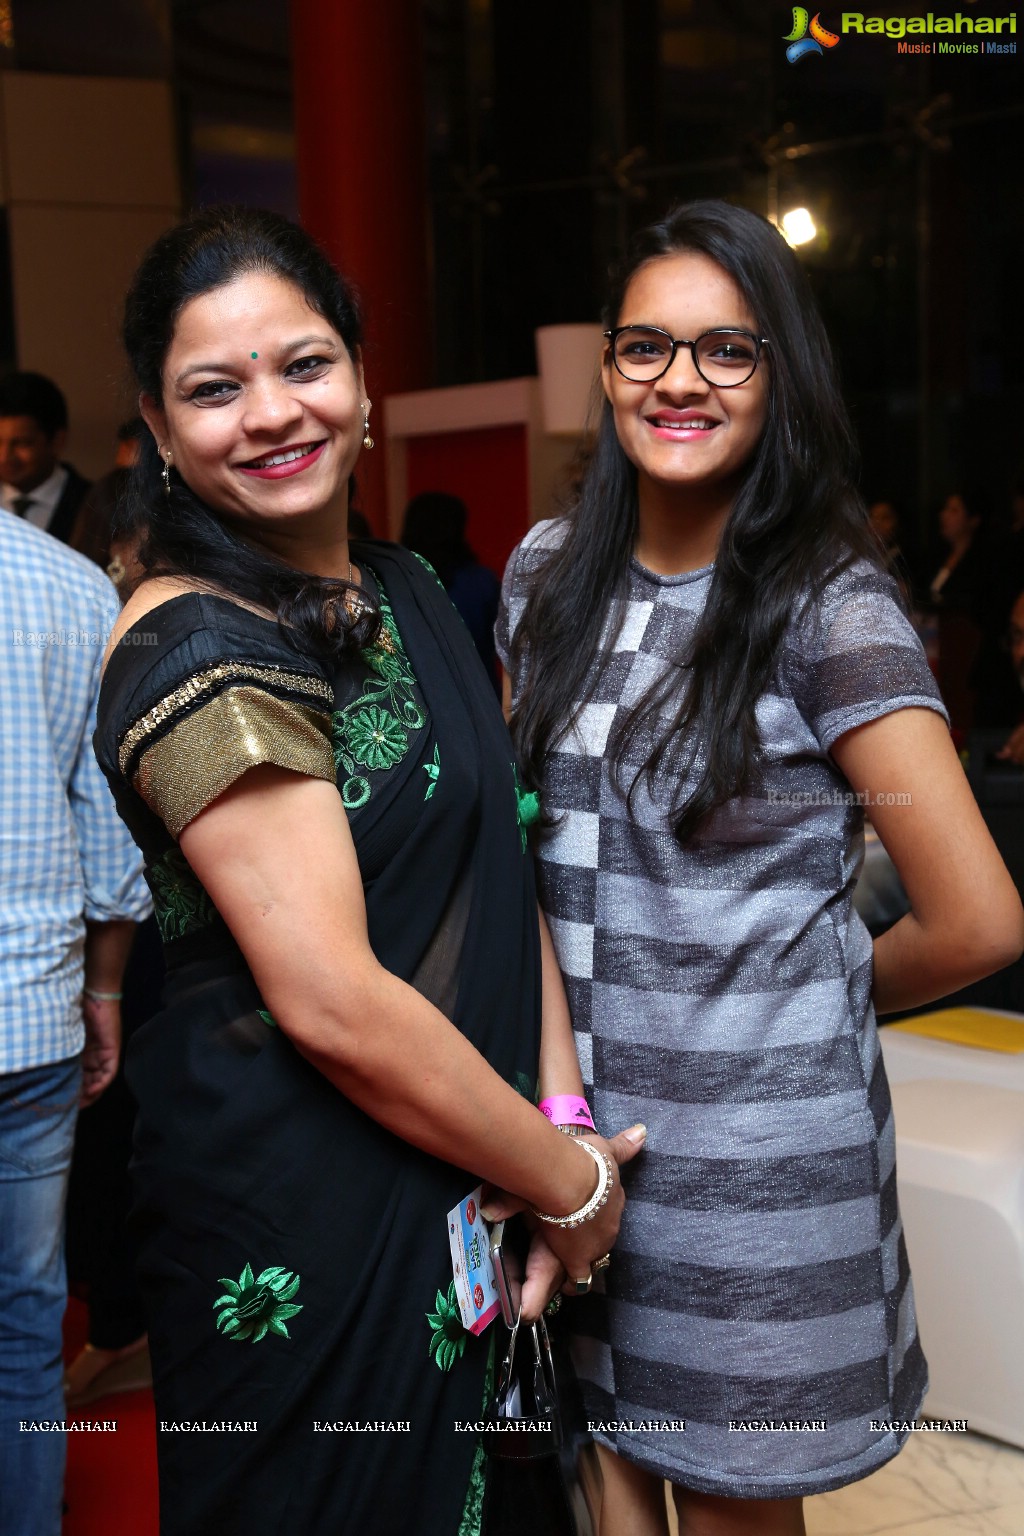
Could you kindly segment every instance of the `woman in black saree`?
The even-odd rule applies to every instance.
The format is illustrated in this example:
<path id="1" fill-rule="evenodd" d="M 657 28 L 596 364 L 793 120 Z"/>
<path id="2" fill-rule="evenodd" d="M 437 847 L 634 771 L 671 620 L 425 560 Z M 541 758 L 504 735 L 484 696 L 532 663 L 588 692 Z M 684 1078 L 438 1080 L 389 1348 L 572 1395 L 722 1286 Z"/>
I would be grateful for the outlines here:
<path id="1" fill-rule="evenodd" d="M 430 570 L 396 546 L 346 541 L 347 486 L 361 440 L 371 447 L 353 297 L 304 232 L 272 214 L 210 209 L 160 239 L 144 261 L 128 299 L 125 334 L 150 432 L 137 477 L 148 532 L 144 580 L 128 602 L 109 652 L 95 742 L 120 810 L 144 853 L 168 963 L 164 1009 L 134 1037 L 127 1072 L 139 1106 L 133 1175 L 156 1393 L 162 1536 L 301 1532 L 303 1536 L 475 1536 L 484 1474 L 475 1438 L 454 1425 L 480 1417 L 490 1341 L 461 1328 L 445 1216 L 484 1178 L 547 1213 L 576 1212 L 606 1179 L 608 1202 L 573 1230 L 548 1224 L 534 1241 L 524 1311 L 536 1314 L 560 1281 L 581 1287 L 616 1235 L 623 1197 L 614 1167 L 640 1147 L 642 1131 L 598 1143 L 609 1163 L 557 1132 L 532 1105 L 539 1073 L 546 1092 L 581 1092 L 565 1004 L 546 962 L 526 845 L 524 800 L 500 711 L 468 635 Z"/>

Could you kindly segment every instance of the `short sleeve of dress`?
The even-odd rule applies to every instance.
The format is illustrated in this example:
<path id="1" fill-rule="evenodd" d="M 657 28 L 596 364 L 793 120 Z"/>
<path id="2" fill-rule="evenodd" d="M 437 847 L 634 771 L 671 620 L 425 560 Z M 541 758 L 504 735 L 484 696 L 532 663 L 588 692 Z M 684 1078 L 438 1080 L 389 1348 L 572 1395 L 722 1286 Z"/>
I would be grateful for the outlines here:
<path id="1" fill-rule="evenodd" d="M 529 576 L 561 542 L 566 528 L 565 519 L 553 519 L 536 524 L 513 551 L 506 565 L 495 627 L 495 643 L 498 656 L 504 668 L 509 672 L 512 643 L 523 614 L 529 589 Z"/>
<path id="2" fill-rule="evenodd" d="M 123 717 L 116 750 L 119 772 L 174 837 L 248 769 L 261 764 L 272 764 L 334 783 L 335 769 L 331 738 L 332 687 L 320 669 L 278 639 L 271 624 L 261 621 L 264 630 L 247 641 L 244 619 L 235 625 L 196 628 L 165 651 Z"/>
<path id="3" fill-rule="evenodd" d="M 785 662 L 796 704 L 825 752 L 848 730 L 905 708 L 924 707 L 939 713 L 948 722 L 948 716 L 918 637 L 902 609 L 892 577 L 865 561 L 857 561 L 830 579 L 822 595 L 794 625 L 787 642 Z"/>

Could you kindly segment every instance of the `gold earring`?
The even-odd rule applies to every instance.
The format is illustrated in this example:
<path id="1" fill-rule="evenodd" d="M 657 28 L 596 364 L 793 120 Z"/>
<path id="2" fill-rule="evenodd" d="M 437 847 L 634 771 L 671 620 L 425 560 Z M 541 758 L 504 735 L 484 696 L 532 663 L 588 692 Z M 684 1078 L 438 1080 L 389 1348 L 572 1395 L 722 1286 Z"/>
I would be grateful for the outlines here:
<path id="1" fill-rule="evenodd" d="M 374 445 L 374 440 L 370 433 L 369 413 L 370 407 L 370 402 L 368 399 L 363 403 L 364 417 L 364 427 L 363 446 L 367 449 L 372 449 Z"/>
<path id="2" fill-rule="evenodd" d="M 162 477 L 165 493 L 169 498 L 171 493 L 170 474 L 170 468 L 172 460 L 172 455 L 171 450 L 167 449 L 165 455 L 165 459 L 162 471 Z"/>

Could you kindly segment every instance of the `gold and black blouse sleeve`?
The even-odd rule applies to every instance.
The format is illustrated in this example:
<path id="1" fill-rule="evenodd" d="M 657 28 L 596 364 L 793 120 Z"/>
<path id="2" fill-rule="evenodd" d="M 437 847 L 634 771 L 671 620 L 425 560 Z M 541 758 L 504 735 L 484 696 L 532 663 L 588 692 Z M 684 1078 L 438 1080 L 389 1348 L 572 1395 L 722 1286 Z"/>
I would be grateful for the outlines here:
<path id="1" fill-rule="evenodd" d="M 129 726 L 119 745 L 120 772 L 174 837 L 248 769 L 261 764 L 272 764 L 334 783 L 335 768 L 331 739 L 332 688 L 322 677 L 234 658 L 205 667 L 167 691 Z"/>

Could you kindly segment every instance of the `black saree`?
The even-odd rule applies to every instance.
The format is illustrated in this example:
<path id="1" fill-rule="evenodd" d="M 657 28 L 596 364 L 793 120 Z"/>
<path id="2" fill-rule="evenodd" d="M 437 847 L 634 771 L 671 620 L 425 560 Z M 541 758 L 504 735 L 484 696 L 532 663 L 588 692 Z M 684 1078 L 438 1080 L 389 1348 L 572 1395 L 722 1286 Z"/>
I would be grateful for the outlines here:
<path id="1" fill-rule="evenodd" d="M 489 1340 L 464 1334 L 454 1299 L 445 1215 L 477 1182 L 473 1172 L 442 1163 L 393 1136 L 353 1105 L 300 1055 L 264 1008 L 243 957 L 177 848 L 176 832 L 249 764 L 268 761 L 336 780 L 349 814 L 364 886 L 371 943 L 381 963 L 434 1001 L 509 1083 L 532 1094 L 539 1043 L 539 948 L 535 899 L 509 738 L 470 637 L 433 575 L 402 550 L 368 540 L 353 554 L 379 581 L 386 620 L 380 643 L 336 667 L 302 654 L 277 624 L 218 596 L 188 595 L 159 606 L 135 628 L 157 638 L 144 645 L 130 632 L 107 667 L 96 747 L 125 820 L 143 851 L 165 944 L 168 978 L 163 1010 L 132 1039 L 127 1074 L 139 1106 L 133 1167 L 137 1227 L 154 1365 L 162 1536 L 247 1536 L 288 1531 L 308 1536 L 476 1536 L 483 1477 L 475 1437 L 454 1427 L 481 1414 Z"/>

